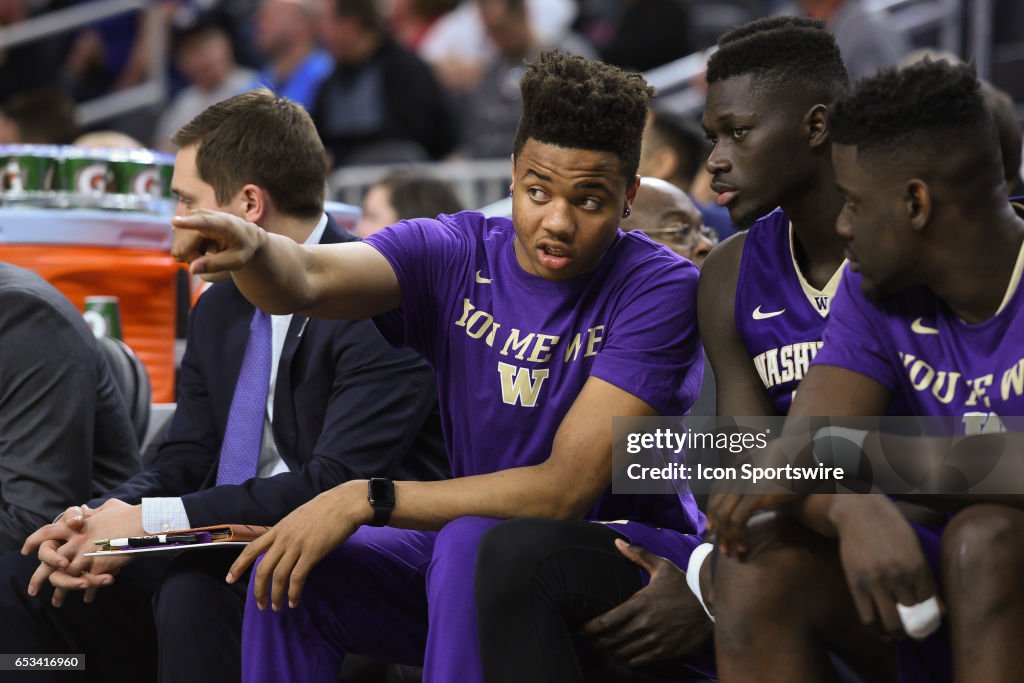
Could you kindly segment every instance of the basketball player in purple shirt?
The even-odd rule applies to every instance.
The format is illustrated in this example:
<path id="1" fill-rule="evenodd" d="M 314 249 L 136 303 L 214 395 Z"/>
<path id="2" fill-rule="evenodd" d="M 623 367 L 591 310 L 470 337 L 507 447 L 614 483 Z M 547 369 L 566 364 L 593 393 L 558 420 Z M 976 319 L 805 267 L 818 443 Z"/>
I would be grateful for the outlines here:
<path id="1" fill-rule="evenodd" d="M 255 571 L 243 632 L 244 681 L 335 681 L 346 651 L 424 667 L 427 682 L 482 681 L 474 596 L 474 571 L 480 537 L 504 518 L 546 519 L 555 533 L 585 539 L 614 569 L 619 603 L 642 586 L 643 573 L 615 549 L 615 539 L 633 540 L 684 563 L 704 524 L 691 496 L 610 496 L 612 416 L 684 415 L 699 390 L 702 360 L 695 315 L 696 267 L 640 234 L 617 229 L 636 193 L 640 140 L 651 90 L 640 76 L 577 57 L 547 51 L 528 67 L 522 82 L 524 109 L 513 149 L 513 219 L 488 219 L 473 213 L 401 222 L 355 245 L 307 249 L 281 240 L 229 215 L 201 212 L 176 220 L 175 253 L 197 273 L 229 269 L 244 294 L 269 312 L 300 310 L 317 317 L 373 318 L 389 342 L 411 346 L 425 356 L 436 371 L 447 445 L 455 479 L 430 483 L 376 479 L 339 487 L 301 507 L 243 552 L 228 574 L 231 582 L 264 551 Z M 614 528 L 580 519 L 630 520 Z M 533 649 L 520 653 L 523 659 L 542 656 Z"/>
<path id="2" fill-rule="evenodd" d="M 723 35 L 707 67 L 708 93 L 702 125 L 715 146 L 707 163 L 719 204 L 728 208 L 733 223 L 749 229 L 721 243 L 708 257 L 702 272 L 699 297 L 701 332 L 717 381 L 717 413 L 724 416 L 785 415 L 797 385 L 820 346 L 832 296 L 840 278 L 844 243 L 833 229 L 843 203 L 834 183 L 830 150 L 828 104 L 848 88 L 847 75 L 832 35 L 818 22 L 805 18 L 777 17 L 757 20 Z M 591 621 L 586 627 L 607 651 L 633 666 L 676 657 L 691 646 L 679 631 L 678 613 L 692 598 L 682 576 L 684 570 L 699 572 L 702 597 L 713 613 L 710 562 L 661 567 L 648 586 L 620 607 Z"/>
<path id="3" fill-rule="evenodd" d="M 718 203 L 727 207 L 735 224 L 750 228 L 720 245 L 709 257 L 702 274 L 699 308 L 701 329 L 719 387 L 718 415 L 731 416 L 786 414 L 797 386 L 818 349 L 844 259 L 843 242 L 833 228 L 843 202 L 835 187 L 830 154 L 829 103 L 847 90 L 848 78 L 833 37 L 820 22 L 802 18 L 780 17 L 754 21 L 722 36 L 707 68 L 708 94 L 702 125 L 715 146 L 707 162 Z"/>
<path id="4" fill-rule="evenodd" d="M 1007 203 L 997 136 L 970 66 L 925 62 L 861 82 L 852 95 L 839 101 L 833 111 L 833 157 L 837 182 L 845 202 L 836 228 L 848 243 L 849 269 L 836 296 L 824 342 L 795 399 L 788 420 L 815 415 L 881 415 L 897 399 L 917 415 L 952 417 L 961 433 L 951 454 L 979 455 L 993 440 L 1011 456 L 1019 456 L 1024 444 L 1019 433 L 1003 434 L 1024 412 L 1024 223 Z M 1018 681 L 1024 679 L 1024 661 L 1018 652 L 1024 631 L 1024 600 L 1020 580 L 1024 566 L 1024 495 L 920 495 L 915 501 L 938 509 L 947 523 L 931 526 L 916 523 L 893 499 L 879 495 L 819 495 L 782 497 L 713 495 L 708 509 L 726 553 L 747 561 L 720 561 L 716 578 L 716 644 L 722 681 L 828 681 L 826 647 L 877 665 L 871 680 L 895 680 L 897 663 L 903 681 Z M 744 533 L 751 512 L 782 505 L 819 533 L 793 533 L 749 550 Z M 935 598 L 945 604 L 943 629 L 924 640 L 893 643 L 908 628 L 900 610 Z M 930 439 L 907 439 L 905 458 L 923 457 Z M 877 434 L 860 435 L 863 450 L 877 448 Z"/>

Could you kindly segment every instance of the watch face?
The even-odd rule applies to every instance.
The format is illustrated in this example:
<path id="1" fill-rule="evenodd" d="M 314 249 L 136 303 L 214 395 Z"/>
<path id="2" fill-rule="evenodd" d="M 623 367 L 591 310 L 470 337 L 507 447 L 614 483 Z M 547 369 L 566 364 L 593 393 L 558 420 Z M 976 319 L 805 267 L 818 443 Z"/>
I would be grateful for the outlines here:
<path id="1" fill-rule="evenodd" d="M 369 484 L 369 495 L 370 501 L 373 506 L 394 506 L 395 502 L 394 486 L 392 480 L 381 478 L 372 478 Z"/>

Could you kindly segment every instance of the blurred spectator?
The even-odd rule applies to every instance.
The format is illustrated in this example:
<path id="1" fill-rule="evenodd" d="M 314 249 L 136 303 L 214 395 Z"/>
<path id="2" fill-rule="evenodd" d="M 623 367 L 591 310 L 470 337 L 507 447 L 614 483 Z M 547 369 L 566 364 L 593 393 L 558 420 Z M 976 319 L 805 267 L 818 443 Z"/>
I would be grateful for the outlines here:
<path id="1" fill-rule="evenodd" d="M 657 178 L 643 177 L 629 216 L 622 219 L 620 226 L 625 231 L 638 230 L 701 267 L 706 256 L 718 241 L 717 233 L 704 226 L 700 212 L 685 192 L 670 183 Z"/>
<path id="2" fill-rule="evenodd" d="M 718 242 L 718 237 L 714 230 L 702 225 L 700 212 L 687 194 L 675 185 L 657 178 L 642 177 L 640 187 L 632 204 L 631 214 L 621 220 L 620 227 L 624 231 L 640 230 L 657 242 L 694 263 L 698 268 L 702 268 L 705 258 Z M 716 415 L 716 384 L 713 370 L 705 353 L 703 380 L 698 398 L 691 409 L 690 415 Z"/>
<path id="3" fill-rule="evenodd" d="M 77 138 L 72 144 L 78 147 L 97 149 L 143 149 L 144 145 L 130 136 L 121 132 L 113 130 L 102 130 L 86 133 Z"/>
<path id="4" fill-rule="evenodd" d="M 253 71 L 239 67 L 235 61 L 228 33 L 216 23 L 206 21 L 183 31 L 177 36 L 175 54 L 177 66 L 190 85 L 175 96 L 158 120 L 153 144 L 157 149 L 173 150 L 170 139 L 175 131 L 211 105 L 247 90 L 252 85 L 256 75 Z"/>
<path id="5" fill-rule="evenodd" d="M 466 94 L 463 125 L 464 135 L 460 153 L 472 158 L 491 158 L 508 157 L 512 151 L 512 144 L 522 107 L 522 99 L 519 82 L 525 71 L 525 63 L 539 53 L 541 46 L 531 25 L 525 0 L 475 0 L 487 35 L 497 49 L 497 53 L 490 58 L 476 87 Z"/>
<path id="6" fill-rule="evenodd" d="M 70 144 L 79 133 L 75 119 L 75 103 L 66 93 L 56 88 L 40 88 L 17 94 L 6 100 L 0 108 L 0 144 L 24 143 L 29 144 Z"/>
<path id="7" fill-rule="evenodd" d="M 426 217 L 433 218 L 440 214 L 458 213 L 463 208 L 452 187 L 447 181 L 410 169 L 400 169 L 386 175 L 369 188 L 363 200 L 361 217 L 357 229 L 358 237 L 363 238 L 403 219 Z"/>
<path id="8" fill-rule="evenodd" d="M 439 19 L 452 10 L 459 4 L 459 0 L 392 0 L 388 21 L 391 29 L 397 40 L 410 50 L 418 51 L 422 42 Z"/>
<path id="9" fill-rule="evenodd" d="M 358 163 L 381 163 L 441 158 L 453 149 L 458 139 L 456 120 L 443 92 L 428 67 L 420 58 L 397 43 L 388 31 L 384 17 L 376 0 L 329 0 L 324 22 L 324 43 L 335 59 L 335 69 L 318 91 L 312 111 L 313 119 L 335 166 Z"/>
<path id="10" fill-rule="evenodd" d="M 689 10 L 684 0 L 620 0 L 627 6 L 613 40 L 601 51 L 604 61 L 630 70 L 645 71 L 689 55 L 695 51 L 690 36 L 690 17 Z"/>
<path id="11" fill-rule="evenodd" d="M 1014 197 L 1024 195 L 1024 181 L 1021 177 L 1022 155 L 1022 129 L 1018 119 L 1015 105 L 1009 94 L 986 81 L 981 81 L 981 90 L 986 105 L 993 116 L 1000 142 L 1008 195 Z"/>
<path id="12" fill-rule="evenodd" d="M 688 194 L 702 214 L 704 223 L 714 229 L 723 239 L 733 234 L 735 229 L 726 209 L 708 201 L 702 201 L 695 186 L 700 183 L 707 185 L 709 181 L 702 171 L 710 151 L 704 134 L 696 124 L 683 117 L 666 112 L 652 110 L 645 127 L 638 174 L 667 181 Z"/>
<path id="13" fill-rule="evenodd" d="M 312 109 L 315 96 L 321 84 L 330 74 L 334 66 L 331 55 L 317 45 L 317 33 L 322 12 L 317 0 L 263 0 L 256 18 L 256 30 L 255 39 L 257 46 L 268 58 L 268 63 L 260 74 L 254 87 L 265 86 L 277 94 L 299 103 L 308 110 Z"/>
<path id="14" fill-rule="evenodd" d="M 461 5 L 438 20 L 423 39 L 419 53 L 432 67 L 441 83 L 451 92 L 464 92 L 476 86 L 489 59 L 497 50 L 486 33 L 477 3 L 471 0 L 464 0 Z M 557 45 L 570 29 L 577 12 L 575 0 L 525 0 L 531 27 L 541 45 Z"/>
<path id="15" fill-rule="evenodd" d="M 56 85 L 61 72 L 60 65 L 65 47 L 65 40 L 60 37 L 24 43 L 11 48 L 0 48 L 0 103 L 13 95 L 32 89 Z M 0 0 L 0 27 L 12 26 L 29 18 L 29 0 Z"/>
<path id="16" fill-rule="evenodd" d="M 542 44 L 529 18 L 529 10 L 527 0 L 475 0 L 488 36 L 497 49 L 497 54 L 491 57 L 476 87 L 465 95 L 462 109 L 463 115 L 463 143 L 459 150 L 460 154 L 475 158 L 509 157 L 522 105 L 519 81 L 525 70 L 525 62 L 535 57 L 543 48 L 556 46 Z M 592 49 L 579 37 L 570 33 L 565 35 L 558 46 L 565 51 L 588 57 L 595 56 Z"/>
<path id="17" fill-rule="evenodd" d="M 859 0 L 798 0 L 804 14 L 811 18 L 823 20 L 835 37 L 851 81 L 874 75 L 880 69 L 897 65 L 910 51 L 909 42 L 900 32 L 886 24 L 884 14 L 876 15 L 865 9 Z"/>
<path id="18" fill-rule="evenodd" d="M 133 12 L 127 12 L 95 23 L 75 32 L 64 66 L 65 83 L 77 101 L 81 101 L 103 95 L 112 89 L 131 85 L 139 81 L 144 74 L 145 64 L 144 36 L 140 32 L 143 22 L 140 15 Z M 83 0 L 90 3 L 95 0 Z"/>

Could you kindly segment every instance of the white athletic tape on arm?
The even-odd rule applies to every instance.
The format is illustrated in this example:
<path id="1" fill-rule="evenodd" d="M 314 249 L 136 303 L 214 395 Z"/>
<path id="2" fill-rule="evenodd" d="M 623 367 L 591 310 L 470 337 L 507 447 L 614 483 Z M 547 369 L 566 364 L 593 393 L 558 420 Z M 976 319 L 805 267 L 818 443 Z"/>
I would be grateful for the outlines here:
<path id="1" fill-rule="evenodd" d="M 710 543 L 702 543 L 693 550 L 687 564 L 686 577 L 687 584 L 700 603 L 710 620 L 714 623 L 715 619 L 710 612 L 705 602 L 701 592 L 700 583 L 700 570 L 707 558 L 714 549 L 714 545 Z"/>
<path id="2" fill-rule="evenodd" d="M 897 603 L 897 610 L 905 631 L 908 636 L 917 640 L 922 640 L 937 630 L 941 623 L 942 619 L 937 597 L 933 596 L 924 601 L 908 607 Z"/>

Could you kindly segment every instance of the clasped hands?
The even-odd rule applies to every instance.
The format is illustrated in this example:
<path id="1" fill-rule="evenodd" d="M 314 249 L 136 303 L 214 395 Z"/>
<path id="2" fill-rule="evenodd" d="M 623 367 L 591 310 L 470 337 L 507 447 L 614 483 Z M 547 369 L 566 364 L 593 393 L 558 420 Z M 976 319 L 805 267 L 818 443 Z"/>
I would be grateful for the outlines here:
<path id="1" fill-rule="evenodd" d="M 112 498 L 95 510 L 85 505 L 69 507 L 55 522 L 43 526 L 27 538 L 21 550 L 22 555 L 37 553 L 40 563 L 30 580 L 27 591 L 32 596 L 38 595 L 47 581 L 55 588 L 50 603 L 55 607 L 61 607 L 70 591 L 84 591 L 83 601 L 89 603 L 93 601 L 99 588 L 113 584 L 118 571 L 132 560 L 130 556 L 88 557 L 84 555 L 95 550 L 94 540 L 113 537 L 143 535 L 140 506 L 134 506 Z"/>

